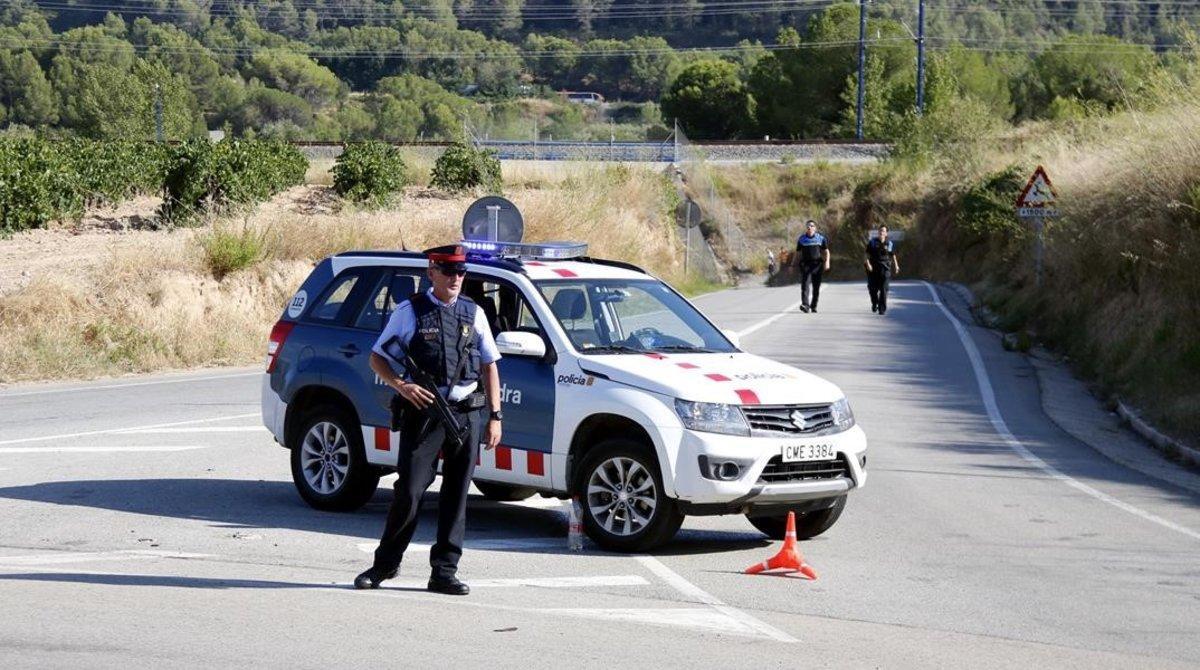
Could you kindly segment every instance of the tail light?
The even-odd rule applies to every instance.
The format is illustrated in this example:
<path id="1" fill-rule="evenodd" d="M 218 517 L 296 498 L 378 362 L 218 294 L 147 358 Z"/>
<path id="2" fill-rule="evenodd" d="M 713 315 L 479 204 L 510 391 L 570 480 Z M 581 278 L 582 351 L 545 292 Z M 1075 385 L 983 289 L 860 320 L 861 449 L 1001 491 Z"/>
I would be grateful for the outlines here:
<path id="1" fill-rule="evenodd" d="M 272 329 L 269 340 L 266 372 L 271 373 L 275 366 L 286 339 L 295 326 L 296 322 L 285 321 L 281 320 L 276 323 Z"/>

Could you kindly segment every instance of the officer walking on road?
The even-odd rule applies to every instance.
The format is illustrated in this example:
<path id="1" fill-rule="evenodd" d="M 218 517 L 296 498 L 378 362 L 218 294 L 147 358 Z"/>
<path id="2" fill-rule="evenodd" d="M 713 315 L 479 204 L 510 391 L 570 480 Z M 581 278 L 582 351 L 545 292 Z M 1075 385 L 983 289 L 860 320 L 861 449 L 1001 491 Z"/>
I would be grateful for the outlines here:
<path id="1" fill-rule="evenodd" d="M 888 239 L 888 228 L 885 224 L 878 228 L 878 237 L 870 240 L 867 245 L 865 263 L 867 274 L 868 290 L 872 306 L 872 311 L 882 315 L 886 313 L 890 280 L 893 274 L 898 274 L 900 270 L 893 240 Z"/>
<path id="2" fill-rule="evenodd" d="M 798 237 L 794 264 L 798 267 L 801 283 L 801 311 L 806 313 L 810 311 L 816 314 L 823 272 L 830 270 L 830 253 L 826 237 L 817 232 L 817 223 L 810 219 L 806 224 L 806 232 Z M 810 282 L 812 291 L 810 303 Z"/>
<path id="3" fill-rule="evenodd" d="M 354 580 L 356 589 L 378 588 L 380 582 L 394 577 L 416 528 L 422 496 L 436 477 L 439 456 L 443 459 L 441 488 L 439 493 L 437 539 L 430 553 L 431 574 L 427 589 L 449 595 L 468 595 L 469 587 L 456 578 L 457 566 L 463 550 L 466 502 L 482 436 L 486 450 L 494 448 L 501 439 L 500 384 L 497 363 L 500 357 L 484 313 L 471 299 L 460 295 L 466 272 L 466 258 L 461 245 L 428 249 L 430 289 L 399 303 L 373 348 L 369 363 L 373 371 L 406 401 L 400 422 L 400 449 L 395 494 L 373 565 Z M 419 369 L 431 377 L 458 423 L 465 429 L 466 441 L 460 446 L 433 407 L 435 395 L 413 381 L 414 373 L 403 366 L 406 354 Z"/>

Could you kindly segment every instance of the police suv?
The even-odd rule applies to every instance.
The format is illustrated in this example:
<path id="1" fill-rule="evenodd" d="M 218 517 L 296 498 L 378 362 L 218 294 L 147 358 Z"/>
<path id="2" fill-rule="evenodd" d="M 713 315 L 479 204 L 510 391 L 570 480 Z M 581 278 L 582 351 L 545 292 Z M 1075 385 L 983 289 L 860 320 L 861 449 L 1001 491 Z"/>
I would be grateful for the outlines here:
<path id="1" fill-rule="evenodd" d="M 687 515 L 744 514 L 752 525 L 773 538 L 782 538 L 787 511 L 795 511 L 801 540 L 827 531 L 843 513 L 847 492 L 865 483 L 866 438 L 838 387 L 812 374 L 741 351 L 735 334 L 721 330 L 673 288 L 631 264 L 588 257 L 584 245 L 465 241 L 469 262 L 463 292 L 485 312 L 501 354 L 503 443 L 492 451 L 480 450 L 473 481 L 486 498 L 513 501 L 536 495 L 580 498 L 585 531 L 600 547 L 637 552 L 668 542 Z M 372 497 L 381 475 L 395 469 L 402 444 L 389 427 L 391 390 L 368 367 L 371 348 L 397 303 L 428 286 L 426 257 L 416 252 L 355 251 L 323 259 L 299 289 L 271 331 L 262 394 L 262 418 L 278 442 L 291 451 L 291 470 L 298 492 L 311 506 L 326 510 L 356 510 Z"/>

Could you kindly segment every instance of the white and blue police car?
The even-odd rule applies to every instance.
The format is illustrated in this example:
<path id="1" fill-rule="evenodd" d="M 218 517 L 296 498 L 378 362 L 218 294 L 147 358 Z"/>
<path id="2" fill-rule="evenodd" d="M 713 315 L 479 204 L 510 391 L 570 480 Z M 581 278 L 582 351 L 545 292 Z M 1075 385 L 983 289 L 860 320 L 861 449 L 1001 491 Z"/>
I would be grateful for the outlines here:
<path id="1" fill-rule="evenodd" d="M 481 305 L 503 358 L 499 362 L 504 423 L 502 445 L 480 454 L 473 482 L 486 498 L 516 501 L 537 494 L 556 498 L 580 497 L 585 531 L 600 547 L 639 552 L 669 541 L 687 515 L 744 514 L 752 525 L 773 538 L 782 538 L 787 512 L 795 511 L 801 540 L 827 531 L 842 514 L 848 492 L 865 484 L 866 438 L 840 389 L 815 375 L 739 350 L 736 334 L 722 331 L 673 288 L 631 264 L 587 257 L 585 245 L 468 241 L 468 270 L 463 293 Z M 381 476 L 396 468 L 400 435 L 389 430 L 391 389 L 375 377 L 368 364 L 370 350 L 396 304 L 427 286 L 425 256 L 415 252 L 357 251 L 335 255 L 320 262 L 290 301 L 270 335 L 262 395 L 262 419 L 279 443 L 290 450 L 293 480 L 304 501 L 322 510 L 355 510 L 371 499 Z"/>

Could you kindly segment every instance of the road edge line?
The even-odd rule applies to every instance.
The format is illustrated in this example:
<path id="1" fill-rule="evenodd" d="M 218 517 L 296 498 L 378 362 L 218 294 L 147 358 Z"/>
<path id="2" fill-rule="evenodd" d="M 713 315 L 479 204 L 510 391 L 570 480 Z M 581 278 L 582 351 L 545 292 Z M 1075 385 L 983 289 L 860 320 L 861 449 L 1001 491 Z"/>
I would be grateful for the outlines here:
<path id="1" fill-rule="evenodd" d="M 999 411 L 993 387 L 980 353 L 963 324 L 945 306 L 933 285 L 926 281 L 921 281 L 932 297 L 934 303 L 954 328 L 971 364 L 986 412 L 994 430 L 1016 454 L 1051 477 L 1096 499 L 1141 518 L 1200 541 L 1200 533 L 1136 507 L 1079 481 L 1063 473 L 1034 454 L 1011 432 Z"/>

